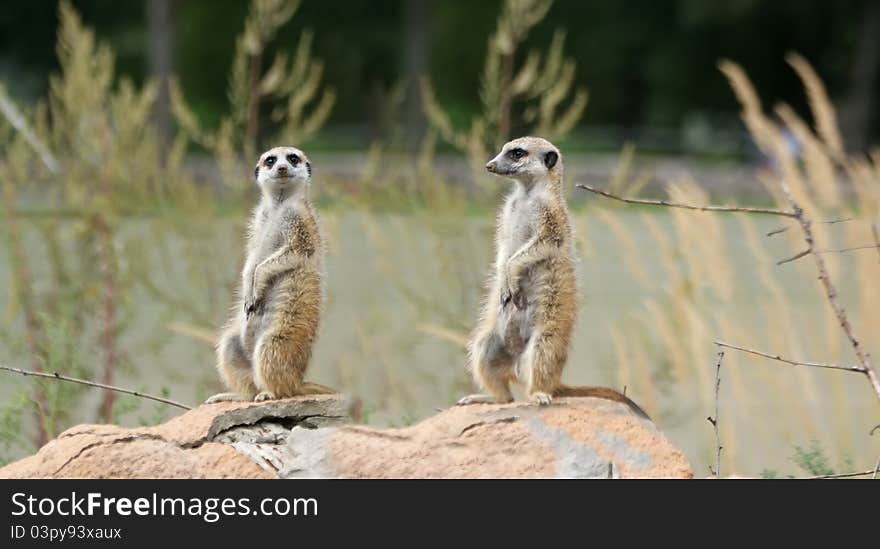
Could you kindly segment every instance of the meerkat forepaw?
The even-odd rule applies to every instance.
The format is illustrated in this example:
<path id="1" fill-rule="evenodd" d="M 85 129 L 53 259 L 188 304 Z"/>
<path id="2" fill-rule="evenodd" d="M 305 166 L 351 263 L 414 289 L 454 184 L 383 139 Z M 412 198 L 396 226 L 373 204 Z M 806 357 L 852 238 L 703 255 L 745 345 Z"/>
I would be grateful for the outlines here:
<path id="1" fill-rule="evenodd" d="M 269 391 L 262 391 L 255 396 L 253 400 L 255 402 L 262 402 L 270 400 L 276 400 L 277 398 L 275 394 Z"/>
<path id="2" fill-rule="evenodd" d="M 533 392 L 528 396 L 531 402 L 540 406 L 544 406 L 548 405 L 552 403 L 552 397 L 550 394 L 542 392 Z"/>
<path id="3" fill-rule="evenodd" d="M 248 318 L 257 311 L 258 311 L 263 301 L 254 297 L 250 297 L 245 299 L 244 304 L 244 311 L 246 318 Z"/>
<path id="4" fill-rule="evenodd" d="M 524 309 L 526 306 L 525 294 L 521 291 L 517 291 L 511 295 L 511 300 L 517 309 Z"/>
<path id="5" fill-rule="evenodd" d="M 506 289 L 502 291 L 501 296 L 501 304 L 504 308 L 511 300 L 511 293 L 507 290 Z"/>
<path id="6" fill-rule="evenodd" d="M 511 302 L 518 309 L 523 309 L 526 304 L 525 295 L 521 288 L 516 285 L 507 286 L 502 290 L 501 301 L 502 306 L 506 306 Z"/>

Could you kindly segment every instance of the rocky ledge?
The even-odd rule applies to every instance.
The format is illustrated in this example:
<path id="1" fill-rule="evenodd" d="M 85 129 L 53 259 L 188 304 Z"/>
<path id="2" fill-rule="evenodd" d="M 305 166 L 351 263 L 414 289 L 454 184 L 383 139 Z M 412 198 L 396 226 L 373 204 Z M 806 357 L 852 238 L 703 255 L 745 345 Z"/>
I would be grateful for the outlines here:
<path id="1" fill-rule="evenodd" d="M 0 468 L 0 478 L 506 478 L 624 478 L 655 477 L 692 478 L 691 468 L 683 454 L 670 444 L 651 421 L 638 416 L 623 404 L 595 398 L 564 398 L 542 408 L 524 403 L 452 407 L 407 428 L 385 429 L 346 424 L 346 401 L 336 396 L 318 396 L 259 403 L 224 403 L 203 405 L 158 426 L 130 429 L 112 425 L 81 425 L 68 429 L 33 455 Z"/>

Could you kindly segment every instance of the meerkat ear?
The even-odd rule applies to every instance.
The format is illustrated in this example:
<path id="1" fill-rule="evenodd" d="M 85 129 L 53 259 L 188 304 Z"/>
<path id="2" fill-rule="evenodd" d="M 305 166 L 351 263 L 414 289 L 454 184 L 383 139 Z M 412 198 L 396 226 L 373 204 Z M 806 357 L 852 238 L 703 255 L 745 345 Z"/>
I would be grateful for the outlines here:
<path id="1" fill-rule="evenodd" d="M 255 166 L 254 175 L 255 179 L 259 178 L 258 177 L 259 171 L 259 163 Z"/>
<path id="2" fill-rule="evenodd" d="M 306 166 L 308 175 L 311 179 L 312 173 L 312 168 L 310 162 L 306 162 Z"/>
<path id="3" fill-rule="evenodd" d="M 554 151 L 550 151 L 544 154 L 544 164 L 548 170 L 552 169 L 558 161 L 558 154 Z"/>

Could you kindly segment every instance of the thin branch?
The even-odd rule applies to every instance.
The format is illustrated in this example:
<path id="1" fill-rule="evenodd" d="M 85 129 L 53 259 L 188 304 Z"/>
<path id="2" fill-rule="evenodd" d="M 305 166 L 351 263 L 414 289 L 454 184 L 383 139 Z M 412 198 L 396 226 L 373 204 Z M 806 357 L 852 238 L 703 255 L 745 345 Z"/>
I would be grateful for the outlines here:
<path id="1" fill-rule="evenodd" d="M 856 218 L 845 218 L 841 219 L 834 219 L 830 220 L 814 221 L 814 223 L 829 224 L 833 224 L 849 222 L 859 220 Z M 765 235 L 769 237 L 786 232 L 790 227 L 780 227 L 780 228 L 770 231 Z"/>
<path id="2" fill-rule="evenodd" d="M 769 208 L 746 207 L 738 206 L 699 205 L 671 202 L 665 200 L 639 199 L 621 197 L 585 184 L 575 184 L 576 187 L 616 200 L 632 204 L 638 204 L 662 206 L 704 211 L 733 212 L 738 212 L 753 213 L 775 215 L 793 218 L 798 217 L 795 212 Z"/>
<path id="3" fill-rule="evenodd" d="M 792 262 L 803 257 L 810 254 L 812 250 L 808 248 L 789 258 L 781 260 L 776 263 L 778 266 L 787 263 Z"/>
<path id="4" fill-rule="evenodd" d="M 878 460 L 876 465 L 875 466 L 872 476 L 872 480 L 877 478 L 878 472 L 879 470 L 880 472 L 880 457 L 878 457 Z M 880 428 L 880 424 L 879 424 L 874 427 L 871 430 L 869 434 L 872 436 L 877 429 Z"/>
<path id="5" fill-rule="evenodd" d="M 715 340 L 717 341 L 713 342 L 718 346 L 737 350 L 756 355 L 786 363 L 792 365 L 796 365 L 830 369 L 834 369 L 861 373 L 865 374 L 865 369 L 861 366 L 846 366 L 824 363 L 798 361 L 767 353 L 757 350 L 738 346 Z"/>
<path id="6" fill-rule="evenodd" d="M 117 392 L 152 400 L 181 408 L 190 411 L 192 407 L 172 400 L 132 390 L 96 382 L 71 377 L 56 373 L 37 372 L 15 368 L 0 364 L 0 370 L 3 370 L 27 376 L 33 376 L 72 382 L 88 386 Z"/>
<path id="7" fill-rule="evenodd" d="M 880 399 L 880 380 L 871 362 L 869 354 L 864 350 L 851 325 L 845 310 L 838 300 L 838 293 L 829 275 L 821 254 L 811 253 L 818 273 L 818 277 L 825 291 L 826 298 L 834 313 L 842 330 L 848 339 L 861 366 L 860 370 L 868 379 L 878 399 Z M 811 220 L 805 216 L 804 211 L 794 198 L 786 181 L 781 178 L 780 186 L 785 196 L 795 213 L 796 218 L 802 230 L 804 240 L 808 249 L 815 250 Z"/>
<path id="8" fill-rule="evenodd" d="M 716 449 L 716 463 L 714 472 L 710 466 L 710 470 L 716 478 L 720 478 L 720 468 L 722 447 L 720 441 L 718 424 L 719 418 L 719 400 L 720 384 L 721 380 L 720 375 L 720 369 L 725 352 L 719 349 L 715 370 L 714 417 L 708 417 L 707 419 L 713 426 L 715 435 Z"/>
<path id="9" fill-rule="evenodd" d="M 861 476 L 870 475 L 874 473 L 874 469 L 864 471 L 860 472 L 856 472 L 837 474 L 826 475 L 807 477 L 803 477 L 806 479 L 830 479 L 845 478 Z"/>
<path id="10" fill-rule="evenodd" d="M 815 250 L 807 249 L 789 258 L 777 262 L 777 265 L 782 265 L 786 263 L 791 262 L 806 256 L 812 253 L 816 254 L 833 253 L 842 253 L 850 251 L 869 249 L 876 249 L 880 250 L 880 244 L 873 244 L 871 245 L 866 245 L 843 248 L 835 249 L 823 249 Z"/>
<path id="11" fill-rule="evenodd" d="M 834 249 L 826 249 L 814 250 L 814 253 L 820 254 L 825 253 L 841 253 L 849 251 L 861 250 L 870 249 L 880 249 L 880 244 L 872 244 L 870 245 L 864 245 L 844 248 Z"/>

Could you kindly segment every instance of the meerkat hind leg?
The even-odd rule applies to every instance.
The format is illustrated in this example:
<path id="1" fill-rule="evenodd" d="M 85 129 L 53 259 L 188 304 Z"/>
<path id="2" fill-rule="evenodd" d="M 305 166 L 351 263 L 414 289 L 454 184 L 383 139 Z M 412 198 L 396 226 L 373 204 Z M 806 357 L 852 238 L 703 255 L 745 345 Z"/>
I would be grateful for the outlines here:
<path id="1" fill-rule="evenodd" d="M 520 358 L 523 373 L 527 387 L 528 398 L 532 403 L 542 406 L 551 404 L 553 399 L 552 395 L 553 391 L 559 384 L 559 379 L 565 358 L 557 353 L 555 342 L 545 337 L 540 333 L 536 333 L 531 338 L 525 350 Z"/>
<path id="2" fill-rule="evenodd" d="M 254 359 L 254 380 L 259 391 L 254 397 L 254 401 L 258 402 L 291 397 L 303 394 L 303 377 L 308 363 L 310 352 L 310 347 L 299 343 L 311 336 L 307 334 L 301 334 L 277 331 L 273 330 L 262 335 L 257 343 Z"/>
<path id="3" fill-rule="evenodd" d="M 513 364 L 512 358 L 504 348 L 503 343 L 497 335 L 493 334 L 474 343 L 472 355 L 476 363 L 472 365 L 472 370 L 479 385 L 491 394 L 474 394 L 463 397 L 458 401 L 456 405 L 467 405 L 481 403 L 508 403 L 514 400 L 509 385 L 510 374 Z"/>
<path id="4" fill-rule="evenodd" d="M 250 401 L 258 391 L 253 381 L 253 373 L 251 365 L 245 353 L 241 343 L 239 327 L 231 327 L 222 335 L 217 351 L 217 368 L 226 385 L 232 392 L 219 393 L 208 398 L 205 402 L 210 403 L 234 401 Z"/>

